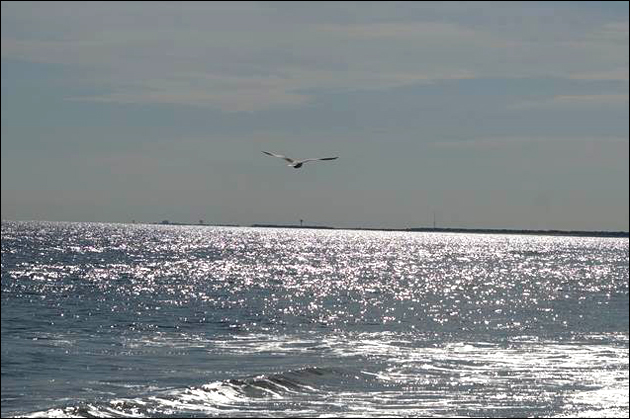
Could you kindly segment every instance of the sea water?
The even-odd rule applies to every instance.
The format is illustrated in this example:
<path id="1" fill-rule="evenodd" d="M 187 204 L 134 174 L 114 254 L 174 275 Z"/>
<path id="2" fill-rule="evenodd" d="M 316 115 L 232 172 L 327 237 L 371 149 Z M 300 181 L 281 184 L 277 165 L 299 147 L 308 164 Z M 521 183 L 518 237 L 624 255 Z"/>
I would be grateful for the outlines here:
<path id="1" fill-rule="evenodd" d="M 627 238 L 397 232 L 84 223 L 2 222 L 1 416 L 54 417 L 339 417 L 429 416 L 444 417 L 628 417 L 628 306 L 629 243 Z"/>

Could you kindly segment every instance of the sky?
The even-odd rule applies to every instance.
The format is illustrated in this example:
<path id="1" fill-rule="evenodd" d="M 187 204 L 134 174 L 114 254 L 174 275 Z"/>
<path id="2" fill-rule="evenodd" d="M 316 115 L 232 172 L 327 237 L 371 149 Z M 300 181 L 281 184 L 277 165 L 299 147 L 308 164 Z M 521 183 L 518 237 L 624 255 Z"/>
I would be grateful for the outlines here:
<path id="1" fill-rule="evenodd" d="M 1 215 L 3 220 L 127 222 L 172 222 L 220 224 L 303 224 L 343 227 L 401 228 L 433 226 L 434 216 L 437 227 L 590 230 L 629 230 L 629 2 L 21 2 L 1 2 Z M 340 156 L 338 160 L 306 163 L 301 169 L 288 168 L 282 160 L 261 154 L 263 150 L 298 158 Z"/>

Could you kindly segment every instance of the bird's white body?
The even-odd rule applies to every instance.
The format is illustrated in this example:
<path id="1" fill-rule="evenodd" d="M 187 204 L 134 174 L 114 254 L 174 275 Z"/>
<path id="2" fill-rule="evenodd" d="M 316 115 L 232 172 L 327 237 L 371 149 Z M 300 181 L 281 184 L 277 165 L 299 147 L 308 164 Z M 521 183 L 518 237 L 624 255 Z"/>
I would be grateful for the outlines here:
<path id="1" fill-rule="evenodd" d="M 263 153 L 268 155 L 271 156 L 281 158 L 290 163 L 287 165 L 294 168 L 300 168 L 305 162 L 323 160 L 334 160 L 338 158 L 338 157 L 315 158 L 308 159 L 298 160 L 281 155 L 268 152 L 264 151 L 262 151 Z"/>

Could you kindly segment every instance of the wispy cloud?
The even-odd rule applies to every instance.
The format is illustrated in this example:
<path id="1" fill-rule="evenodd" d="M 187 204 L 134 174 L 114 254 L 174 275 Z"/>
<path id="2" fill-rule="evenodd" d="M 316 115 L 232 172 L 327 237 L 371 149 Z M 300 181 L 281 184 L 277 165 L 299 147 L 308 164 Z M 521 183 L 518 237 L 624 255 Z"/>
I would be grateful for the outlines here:
<path id="1" fill-rule="evenodd" d="M 521 102 L 508 106 L 509 109 L 514 110 L 541 109 L 546 109 L 550 110 L 557 109 L 566 109 L 570 107 L 578 107 L 582 108 L 587 107 L 616 106 L 616 107 L 623 106 L 627 107 L 629 102 L 629 95 L 627 94 L 601 94 L 579 95 L 557 95 L 550 98 L 545 98 L 534 100 L 521 101 Z"/>
<path id="2" fill-rule="evenodd" d="M 582 80 L 610 80 L 629 81 L 630 77 L 630 72 L 628 68 L 621 68 L 609 70 L 583 73 L 579 73 L 571 74 L 570 77 L 571 79 Z"/>
<path id="3" fill-rule="evenodd" d="M 630 138 L 616 137 L 602 137 L 598 138 L 586 137 L 525 137 L 513 136 L 511 137 L 477 138 L 462 140 L 448 140 L 436 142 L 432 144 L 434 148 L 456 150 L 454 149 L 467 150 L 478 149 L 482 150 L 487 149 L 503 149 L 529 147 L 532 146 L 538 147 L 561 146 L 573 146 L 577 145 L 594 147 L 605 145 L 628 145 Z"/>
<path id="4" fill-rule="evenodd" d="M 499 21 L 508 12 L 518 15 L 520 8 L 529 12 L 522 18 L 544 28 L 537 34 L 523 24 L 506 32 L 502 26 L 474 24 L 480 6 L 460 6 L 472 14 L 454 13 L 457 8 L 433 2 L 420 10 L 404 3 L 376 22 L 359 5 L 345 4 L 341 16 L 357 16 L 357 21 L 333 19 L 334 5 L 323 4 L 309 17 L 307 9 L 298 7 L 281 10 L 255 3 L 186 5 L 183 9 L 167 4 L 80 5 L 67 18 L 65 2 L 56 6 L 14 5 L 5 7 L 3 2 L 3 18 L 10 15 L 24 27 L 33 29 L 26 37 L 4 30 L 2 36 L 2 58 L 43 63 L 59 63 L 73 68 L 73 77 L 103 93 L 68 98 L 76 100 L 130 103 L 165 103 L 215 107 L 230 112 L 302 106 L 319 92 L 382 89 L 444 80 L 469 78 L 550 77 L 628 80 L 628 21 L 583 23 L 572 32 L 565 27 L 542 26 L 539 17 L 530 12 L 540 6 L 515 5 L 511 8 L 487 6 L 484 13 L 498 13 Z M 448 20 L 438 19 L 440 7 L 445 9 Z"/>
<path id="5" fill-rule="evenodd" d="M 453 23 L 416 21 L 418 22 L 383 22 L 356 24 L 324 24 L 316 26 L 318 30 L 354 38 L 372 40 L 376 39 L 393 40 L 423 40 L 429 43 L 436 42 L 444 42 L 448 40 L 459 43 L 466 42 L 472 38 L 478 39 L 482 37 L 484 33 Z"/>

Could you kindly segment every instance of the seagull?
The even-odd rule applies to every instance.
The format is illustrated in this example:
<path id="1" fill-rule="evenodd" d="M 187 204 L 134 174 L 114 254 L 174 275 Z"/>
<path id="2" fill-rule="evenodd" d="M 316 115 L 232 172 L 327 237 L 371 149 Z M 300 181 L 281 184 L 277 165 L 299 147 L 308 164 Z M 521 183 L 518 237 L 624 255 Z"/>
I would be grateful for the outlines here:
<path id="1" fill-rule="evenodd" d="M 261 152 L 263 153 L 272 156 L 281 158 L 289 162 L 288 166 L 290 166 L 296 169 L 301 167 L 304 163 L 309 161 L 328 160 L 334 160 L 338 158 L 338 157 L 315 158 L 300 160 L 293 159 L 285 156 L 264 151 Z"/>

